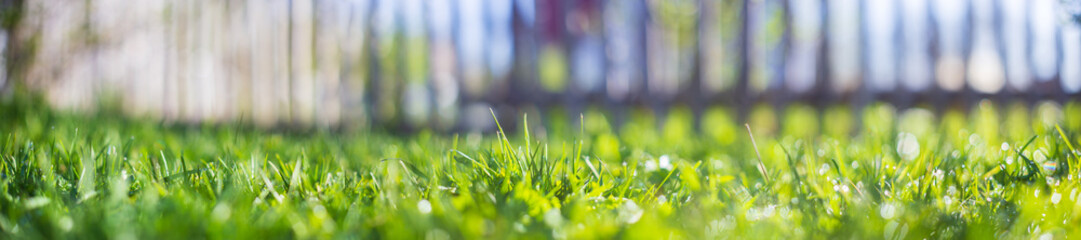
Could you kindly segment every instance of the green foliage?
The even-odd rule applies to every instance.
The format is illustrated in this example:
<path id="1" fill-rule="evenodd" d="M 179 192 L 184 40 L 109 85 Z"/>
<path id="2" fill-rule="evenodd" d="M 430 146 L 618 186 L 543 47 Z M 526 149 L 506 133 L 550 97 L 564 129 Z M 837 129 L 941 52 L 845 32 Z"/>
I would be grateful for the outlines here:
<path id="1" fill-rule="evenodd" d="M 402 136 L 379 133 L 297 133 L 256 130 L 240 125 L 166 126 L 151 120 L 114 118 L 115 112 L 80 115 L 48 110 L 40 100 L 5 101 L 0 111 L 0 238 L 337 238 L 633 238 L 848 238 L 871 239 L 1068 237 L 1080 234 L 1074 227 L 1081 223 L 1077 126 L 1070 116 L 1050 122 L 1042 118 L 1064 110 L 1044 105 L 1030 111 L 1016 104 L 1002 111 L 985 102 L 968 116 L 949 110 L 939 119 L 926 110 L 897 111 L 887 105 L 875 105 L 863 112 L 863 128 L 840 119 L 857 115 L 836 106 L 820 116 L 807 106 L 797 106 L 777 114 L 764 105 L 754 109 L 749 122 L 768 174 L 759 174 L 757 157 L 745 128 L 724 109 L 711 109 L 704 115 L 703 134 L 695 134 L 687 109 L 677 109 L 658 122 L 650 112 L 635 110 L 624 126 L 610 125 L 599 112 L 589 111 L 583 124 L 566 124 L 567 118 L 545 120 L 550 129 L 581 125 L 581 130 L 557 134 L 526 132 L 516 135 L 501 132 L 488 136 L 441 136 L 424 133 Z M 783 129 L 775 126 L 783 118 Z"/>

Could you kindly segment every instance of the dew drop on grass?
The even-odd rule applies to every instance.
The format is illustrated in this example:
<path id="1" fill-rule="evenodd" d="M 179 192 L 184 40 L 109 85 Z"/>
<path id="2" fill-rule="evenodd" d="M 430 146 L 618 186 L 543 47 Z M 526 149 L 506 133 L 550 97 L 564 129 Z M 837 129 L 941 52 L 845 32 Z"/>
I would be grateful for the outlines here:
<path id="1" fill-rule="evenodd" d="M 884 239 L 893 239 L 894 234 L 896 231 L 899 225 L 899 223 L 895 221 L 890 221 L 885 227 L 883 234 L 884 234 Z"/>
<path id="2" fill-rule="evenodd" d="M 73 219 L 69 216 L 64 216 L 59 220 L 58 224 L 61 229 L 66 232 L 71 231 L 69 230 L 73 229 L 74 225 Z"/>
<path id="3" fill-rule="evenodd" d="M 1003 142 L 1001 145 L 1001 150 L 1004 151 L 1008 151 L 1010 147 L 1010 146 L 1007 142 Z"/>
<path id="4" fill-rule="evenodd" d="M 1037 162 L 1045 162 L 1047 159 L 1046 155 L 1043 152 L 1043 150 L 1036 150 L 1033 154 L 1033 160 L 1035 160 Z"/>
<path id="5" fill-rule="evenodd" d="M 662 195 L 658 197 L 658 203 L 661 204 L 665 204 L 667 201 L 668 200 L 666 196 Z"/>
<path id="6" fill-rule="evenodd" d="M 1051 203 L 1053 204 L 1057 204 L 1061 201 L 1062 195 L 1059 193 L 1056 192 L 1052 194 L 1051 199 Z"/>
<path id="7" fill-rule="evenodd" d="M 712 220 L 709 224 L 705 230 L 707 238 L 714 239 L 724 236 L 725 232 L 730 229 L 733 224 L 734 226 L 734 219 L 730 216 L 720 220 Z"/>
<path id="8" fill-rule="evenodd" d="M 1056 171 L 1057 167 L 1057 163 L 1053 161 L 1047 161 L 1042 164 L 1044 169 L 1048 171 L 1052 172 Z"/>
<path id="9" fill-rule="evenodd" d="M 663 169 L 670 170 L 673 168 L 671 164 L 670 157 L 667 155 L 662 155 L 659 159 L 659 168 Z"/>
<path id="10" fill-rule="evenodd" d="M 1053 237 L 1052 233 L 1048 232 L 1049 233 L 1045 233 L 1039 236 L 1039 240 L 1052 240 L 1054 239 L 1054 235 Z"/>
<path id="11" fill-rule="evenodd" d="M 897 144 L 897 151 L 903 159 L 908 160 L 915 159 L 919 155 L 920 151 L 920 146 L 918 140 L 914 134 L 903 132 L 898 135 Z"/>
<path id="12" fill-rule="evenodd" d="M 776 208 L 776 205 L 768 205 L 762 209 L 760 213 L 763 219 L 764 218 L 769 218 L 773 216 L 775 212 Z"/>
<path id="13" fill-rule="evenodd" d="M 880 214 L 883 219 L 892 219 L 896 216 L 898 215 L 898 207 L 893 204 L 889 203 L 881 205 L 880 210 Z"/>
<path id="14" fill-rule="evenodd" d="M 724 163 L 721 161 L 717 159 L 712 159 L 711 162 L 714 169 L 715 170 L 722 169 Z"/>
<path id="15" fill-rule="evenodd" d="M 423 214 L 427 214 L 431 212 L 432 208 L 431 204 L 428 200 L 424 199 L 423 199 L 419 201 L 418 200 L 417 207 L 419 212 Z"/>
<path id="16" fill-rule="evenodd" d="M 221 203 L 214 207 L 214 208 L 211 213 L 213 220 L 220 222 L 222 222 L 226 220 L 230 217 L 231 213 L 231 208 L 227 205 L 229 204 Z"/>
<path id="17" fill-rule="evenodd" d="M 50 199 L 46 197 L 40 196 L 36 197 L 34 197 L 29 199 L 25 201 L 25 208 L 29 210 L 32 209 L 38 208 L 47 205 L 50 201 Z"/>
<path id="18" fill-rule="evenodd" d="M 316 205 L 312 210 L 314 215 L 318 218 L 320 219 L 324 219 L 328 218 L 328 213 L 326 209 L 323 205 Z"/>
<path id="19" fill-rule="evenodd" d="M 626 222 L 626 223 L 631 224 L 636 223 L 640 219 L 643 214 L 643 210 L 632 200 L 626 200 L 619 211 L 619 218 Z"/>
<path id="20" fill-rule="evenodd" d="M 977 134 L 971 134 L 968 140 L 970 145 L 974 147 L 979 147 L 983 145 L 982 138 Z"/>
<path id="21" fill-rule="evenodd" d="M 545 224 L 546 224 L 550 227 L 554 228 L 562 225 L 563 223 L 563 218 L 559 210 L 555 208 L 552 208 L 545 212 L 544 217 Z"/>
<path id="22" fill-rule="evenodd" d="M 748 209 L 745 215 L 746 219 L 749 221 L 755 221 L 759 220 L 760 217 L 759 212 L 757 208 L 752 208 Z"/>
<path id="23" fill-rule="evenodd" d="M 658 168 L 658 167 L 657 163 L 653 160 L 647 160 L 645 163 L 645 168 L 646 172 L 652 172 L 657 170 Z"/>

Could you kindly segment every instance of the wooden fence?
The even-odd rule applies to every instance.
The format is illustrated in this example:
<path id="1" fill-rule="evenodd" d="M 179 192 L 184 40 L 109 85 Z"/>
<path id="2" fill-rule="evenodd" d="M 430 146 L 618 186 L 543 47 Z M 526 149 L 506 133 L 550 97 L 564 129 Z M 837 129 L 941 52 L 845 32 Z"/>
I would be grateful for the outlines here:
<path id="1" fill-rule="evenodd" d="M 21 10 L 20 21 L 4 30 L 8 70 L 27 85 L 40 90 L 58 107 L 91 108 L 105 95 L 117 95 L 131 113 L 185 122 L 250 121 L 261 126 L 431 128 L 450 131 L 491 129 L 489 107 L 511 122 L 523 112 L 567 111 L 573 117 L 591 105 L 609 110 L 617 126 L 628 109 L 648 108 L 661 115 L 673 106 L 686 106 L 698 115 L 711 106 L 727 106 L 743 121 L 751 106 L 765 103 L 780 109 L 794 102 L 821 108 L 842 104 L 858 110 L 874 101 L 887 101 L 902 109 L 920 105 L 935 109 L 966 108 L 984 98 L 1002 102 L 1077 101 L 1081 87 L 1081 28 L 1062 18 L 1063 3 L 1053 0 L 1016 1 L 1010 0 L 776 0 L 754 1 L 720 0 L 580 0 L 342 0 L 284 1 L 206 0 L 86 1 L 40 0 L 5 6 Z"/>

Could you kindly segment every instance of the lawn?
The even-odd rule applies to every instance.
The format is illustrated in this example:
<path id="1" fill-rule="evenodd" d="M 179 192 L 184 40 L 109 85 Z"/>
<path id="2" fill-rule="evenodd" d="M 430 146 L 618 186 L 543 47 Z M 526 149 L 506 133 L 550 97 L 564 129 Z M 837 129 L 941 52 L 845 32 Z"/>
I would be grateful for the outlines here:
<path id="1" fill-rule="evenodd" d="M 899 111 L 885 104 L 874 104 L 860 113 L 832 107 L 821 113 L 805 106 L 793 106 L 778 114 L 765 107 L 754 108 L 746 125 L 736 122 L 730 111 L 719 107 L 704 113 L 701 133 L 696 133 L 688 110 L 677 108 L 660 121 L 644 110 L 634 110 L 622 127 L 614 128 L 600 111 L 590 110 L 582 117 L 553 117 L 516 124 L 532 131 L 480 134 L 448 134 L 424 132 L 393 134 L 377 130 L 271 130 L 231 123 L 198 125 L 165 123 L 150 119 L 118 117 L 118 111 L 106 108 L 88 115 L 49 109 L 38 101 L 15 98 L 0 102 L 0 238 L 143 238 L 150 239 L 387 238 L 394 239 L 557 238 L 576 239 L 607 238 L 653 239 L 796 238 L 918 239 L 927 238 L 1062 238 L 1081 235 L 1081 202 L 1079 198 L 1081 109 L 1076 103 L 1025 105 L 983 102 L 971 110 L 949 110 L 938 113 L 920 109 Z"/>

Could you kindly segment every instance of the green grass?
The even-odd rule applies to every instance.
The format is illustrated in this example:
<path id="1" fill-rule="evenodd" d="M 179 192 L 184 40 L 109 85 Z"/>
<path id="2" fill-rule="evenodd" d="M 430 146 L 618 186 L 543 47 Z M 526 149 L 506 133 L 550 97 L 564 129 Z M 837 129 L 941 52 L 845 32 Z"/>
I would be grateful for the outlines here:
<path id="1" fill-rule="evenodd" d="M 820 115 L 806 107 L 794 107 L 781 114 L 757 108 L 749 120 L 755 139 L 722 108 L 707 112 L 701 134 L 695 133 L 686 110 L 676 109 L 661 125 L 646 112 L 636 111 L 624 127 L 615 130 L 598 111 L 588 111 L 580 129 L 558 119 L 531 122 L 531 133 L 445 136 L 423 132 L 402 136 L 370 131 L 337 133 L 315 130 L 302 133 L 258 130 L 240 125 L 163 125 L 158 121 L 120 118 L 108 110 L 96 114 L 82 115 L 48 110 L 36 101 L 6 100 L 0 109 L 0 238 L 118 238 L 181 239 L 204 238 L 246 239 L 277 238 L 561 238 L 578 239 L 601 238 L 869 238 L 873 239 L 1077 237 L 1081 216 L 1079 183 L 1077 106 L 1026 108 L 1022 106 L 995 107 L 985 103 L 970 112 L 949 111 L 938 116 L 919 110 L 899 113 L 885 105 L 874 105 L 862 114 L 863 129 L 850 129 L 853 113 L 833 108 Z M 781 129 L 772 124 L 779 117 L 787 123 Z"/>

